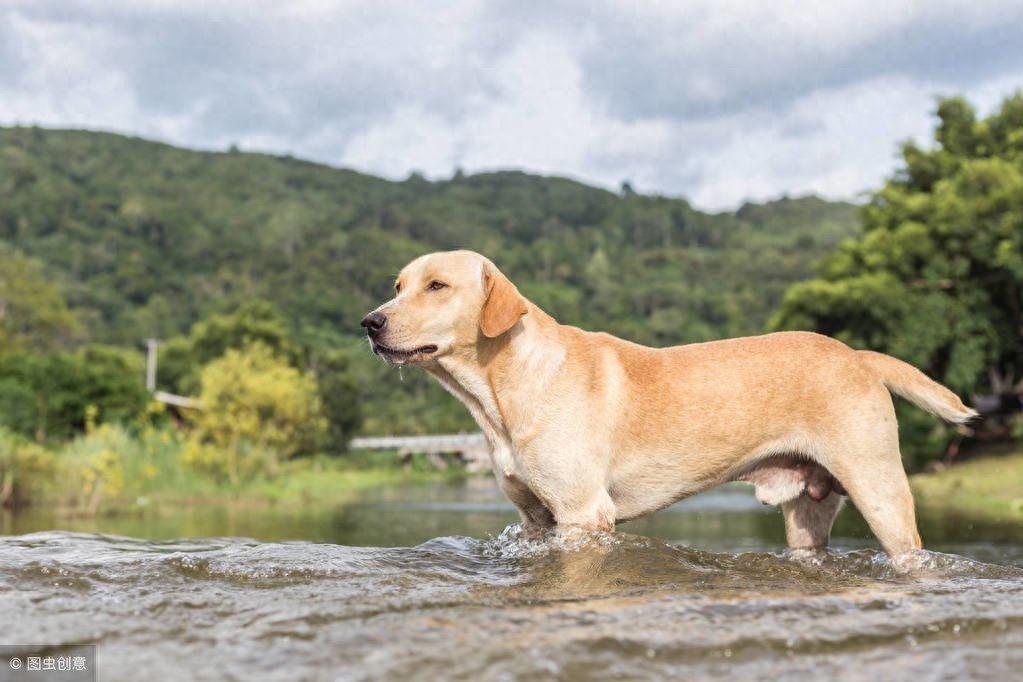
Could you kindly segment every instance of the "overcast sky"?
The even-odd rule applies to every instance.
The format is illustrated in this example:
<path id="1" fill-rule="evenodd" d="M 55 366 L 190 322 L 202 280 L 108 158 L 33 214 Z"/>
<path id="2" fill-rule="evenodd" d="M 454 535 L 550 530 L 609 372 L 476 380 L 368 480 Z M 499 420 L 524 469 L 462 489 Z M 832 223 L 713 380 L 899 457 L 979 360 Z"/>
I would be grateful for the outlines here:
<path id="1" fill-rule="evenodd" d="M 775 0 L 508 2 L 265 0 L 0 0 L 0 125 L 22 124 L 111 130 L 189 147 L 280 152 L 397 179 L 416 169 L 431 178 L 447 178 L 457 166 L 468 172 L 506 167 L 566 176 L 614 189 L 628 179 L 637 191 L 683 196 L 705 210 L 733 208 L 744 201 L 815 192 L 832 198 L 851 198 L 882 183 L 895 167 L 898 142 L 910 138 L 929 143 L 937 94 L 965 94 L 984 115 L 1023 84 L 1023 0 L 919 1 Z"/>

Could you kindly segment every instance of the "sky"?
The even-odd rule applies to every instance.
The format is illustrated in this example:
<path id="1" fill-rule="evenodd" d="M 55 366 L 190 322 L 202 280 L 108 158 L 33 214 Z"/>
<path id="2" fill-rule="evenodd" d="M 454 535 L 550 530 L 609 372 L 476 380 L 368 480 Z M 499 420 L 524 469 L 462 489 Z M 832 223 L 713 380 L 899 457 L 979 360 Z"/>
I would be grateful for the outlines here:
<path id="1" fill-rule="evenodd" d="M 910 139 L 931 145 L 937 96 L 963 95 L 985 116 L 1023 85 L 1023 0 L 778 0 L 606 1 L 316 0 L 0 0 L 0 124 L 107 130 L 199 149 L 239 149 L 284 154 L 401 180 L 416 171 L 433 180 L 486 170 L 513 169 L 567 177 L 615 190 L 627 180 L 636 191 L 684 197 L 704 210 L 731 210 L 745 202 L 814 193 L 833 199 L 861 199 L 896 170 L 900 142 Z"/>

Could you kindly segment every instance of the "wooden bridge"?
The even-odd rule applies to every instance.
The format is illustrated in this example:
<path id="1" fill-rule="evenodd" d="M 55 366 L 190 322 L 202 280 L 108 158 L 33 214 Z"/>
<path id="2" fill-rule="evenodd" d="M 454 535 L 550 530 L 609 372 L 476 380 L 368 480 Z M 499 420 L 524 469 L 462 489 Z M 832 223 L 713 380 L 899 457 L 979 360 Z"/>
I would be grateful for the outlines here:
<path id="1" fill-rule="evenodd" d="M 454 456 L 465 463 L 467 467 L 473 470 L 490 469 L 489 446 L 483 434 L 478 432 L 440 435 L 370 437 L 352 439 L 349 443 L 350 449 L 380 449 L 397 450 L 404 461 L 416 454 L 424 454 L 432 463 L 441 468 L 447 467 L 449 456 Z"/>

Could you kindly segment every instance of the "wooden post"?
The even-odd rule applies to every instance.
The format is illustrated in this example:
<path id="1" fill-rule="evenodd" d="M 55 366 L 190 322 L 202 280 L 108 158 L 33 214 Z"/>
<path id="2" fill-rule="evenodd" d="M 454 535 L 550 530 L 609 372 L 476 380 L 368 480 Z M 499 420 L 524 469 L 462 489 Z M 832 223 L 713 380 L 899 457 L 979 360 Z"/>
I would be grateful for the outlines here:
<path id="1" fill-rule="evenodd" d="M 147 340 L 147 349 L 146 388 L 151 393 L 155 392 L 156 386 L 157 352 L 159 342 L 157 339 L 151 338 Z"/>

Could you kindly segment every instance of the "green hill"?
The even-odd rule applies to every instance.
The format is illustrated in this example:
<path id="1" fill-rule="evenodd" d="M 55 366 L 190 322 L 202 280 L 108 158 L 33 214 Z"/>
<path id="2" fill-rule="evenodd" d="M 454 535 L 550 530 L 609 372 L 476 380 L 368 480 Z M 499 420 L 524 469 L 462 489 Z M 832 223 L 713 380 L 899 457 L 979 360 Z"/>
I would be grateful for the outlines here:
<path id="1" fill-rule="evenodd" d="M 360 317 L 389 296 L 394 275 L 410 258 L 436 249 L 467 248 L 484 252 L 517 283 L 523 292 L 562 322 L 609 331 L 646 344 L 664 345 L 760 332 L 790 283 L 813 276 L 812 263 L 859 230 L 858 208 L 809 197 L 745 206 L 733 213 L 706 214 L 680 199 L 609 192 L 566 179 L 509 172 L 462 175 L 433 183 L 415 175 L 400 183 L 291 158 L 238 152 L 197 152 L 113 134 L 31 128 L 0 129 L 0 241 L 42 261 L 83 326 L 84 340 L 134 347 L 145 337 L 169 338 L 186 332 L 193 322 L 258 297 L 271 301 L 285 314 L 296 337 L 312 347 L 352 346 L 355 372 L 363 382 L 367 431 L 407 431 L 471 426 L 467 416 L 417 373 L 407 371 L 404 385 L 361 347 Z M 399 390 L 405 398 L 399 410 L 391 399 Z"/>

